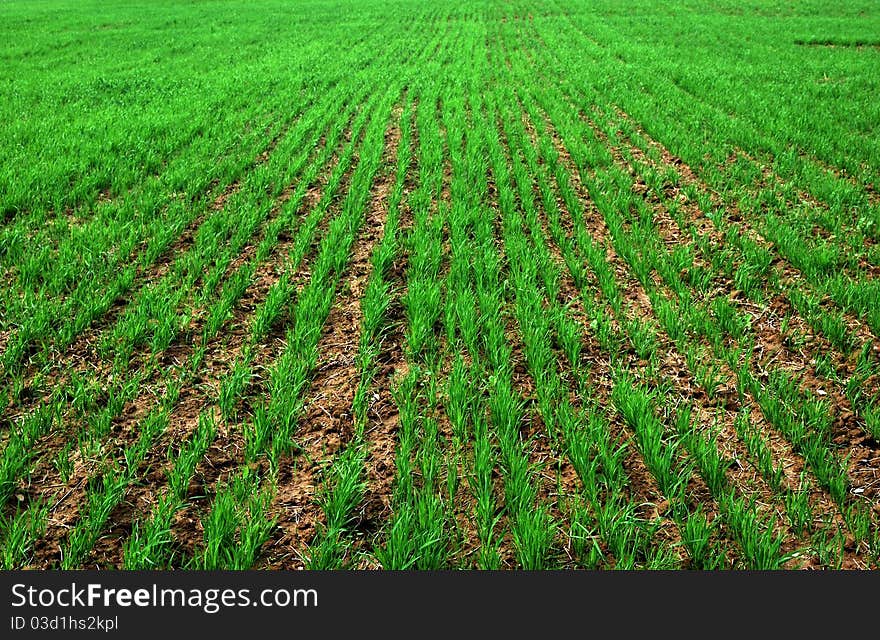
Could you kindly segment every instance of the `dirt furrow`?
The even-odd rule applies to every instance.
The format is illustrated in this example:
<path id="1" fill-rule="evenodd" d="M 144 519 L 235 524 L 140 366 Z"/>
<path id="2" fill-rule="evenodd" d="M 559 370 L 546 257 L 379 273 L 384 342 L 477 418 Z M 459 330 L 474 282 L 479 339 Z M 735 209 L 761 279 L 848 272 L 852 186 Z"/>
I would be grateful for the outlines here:
<path id="1" fill-rule="evenodd" d="M 215 403 L 222 378 L 247 346 L 250 336 L 250 323 L 257 308 L 265 298 L 272 285 L 280 279 L 288 253 L 294 243 L 293 236 L 287 235 L 274 246 L 268 258 L 257 266 L 250 283 L 232 310 L 232 317 L 226 324 L 227 330 L 203 345 L 201 338 L 205 317 L 197 313 L 185 334 L 177 337 L 160 356 L 159 366 L 134 399 L 128 402 L 118 418 L 113 420 L 110 441 L 104 446 L 105 450 L 122 451 L 137 439 L 139 425 L 165 391 L 160 376 L 186 366 L 197 353 L 201 359 L 198 370 L 187 375 L 171 414 L 167 429 L 157 438 L 144 463 L 148 481 L 127 488 L 126 497 L 112 512 L 109 521 L 110 531 L 96 548 L 91 558 L 99 565 L 121 566 L 121 546 L 112 543 L 122 541 L 130 532 L 134 515 L 148 512 L 166 478 L 160 471 L 166 464 L 165 453 L 172 444 L 185 441 L 196 429 L 200 413 Z M 95 464 L 85 464 L 74 455 L 74 469 L 70 482 L 74 487 L 53 506 L 49 527 L 45 536 L 47 558 L 43 558 L 38 547 L 37 559 L 51 563 L 54 551 L 65 537 L 64 533 L 77 519 L 86 494 L 87 479 L 96 472 Z M 43 486 L 54 486 L 58 472 L 48 455 L 44 455 L 36 470 L 44 479 Z M 300 206 L 298 219 L 317 205 L 321 189 L 319 184 L 305 191 Z M 292 185 L 282 191 L 273 207 L 273 218 L 293 195 L 295 190 Z M 146 361 L 146 348 L 133 361 Z M 109 375 L 109 365 L 105 365 L 103 373 Z M 221 425 L 220 436 L 228 435 Z M 139 511 L 135 506 L 145 507 Z"/>
<path id="2" fill-rule="evenodd" d="M 713 206 L 724 208 L 725 218 L 730 225 L 760 247 L 776 255 L 772 265 L 779 273 L 781 282 L 787 286 L 812 288 L 798 269 L 791 264 L 777 249 L 749 224 L 737 203 L 714 190 L 705 183 L 687 163 L 675 156 L 661 143 L 653 138 L 633 119 L 623 111 L 616 109 L 618 116 L 640 136 L 650 148 L 658 154 L 664 166 L 674 168 L 682 180 L 683 184 L 694 188 L 698 191 L 709 195 Z M 843 311 L 849 329 L 862 344 L 880 342 L 866 323 L 849 312 Z M 646 154 L 635 144 L 630 144 L 632 152 L 642 161 L 651 162 Z M 693 220 L 699 220 L 705 216 L 700 210 Z M 700 229 L 709 229 L 704 222 L 700 221 Z M 829 299 L 822 304 L 834 305 Z M 694 207 L 690 207 L 690 212 L 694 214 Z M 878 268 L 871 265 L 872 270 Z"/>
<path id="3" fill-rule="evenodd" d="M 801 378 L 800 387 L 812 396 L 828 400 L 833 419 L 833 440 L 846 451 L 853 491 L 870 502 L 878 497 L 877 468 L 880 457 L 880 445 L 868 433 L 864 420 L 845 395 L 846 379 L 836 382 L 818 374 L 815 364 L 823 357 L 832 356 L 838 372 L 845 375 L 854 371 L 855 352 L 848 358 L 803 320 L 784 295 L 773 294 L 766 309 L 759 309 L 735 294 L 728 297 L 734 305 L 751 318 L 755 340 L 754 353 L 758 355 L 754 367 L 755 374 L 772 369 L 784 370 Z M 713 245 L 724 248 L 725 240 L 714 226 L 707 226 L 708 219 L 696 203 L 690 203 L 685 209 L 689 223 L 700 225 L 699 232 L 710 237 Z M 736 291 L 735 284 L 724 275 L 716 275 L 720 290 L 727 292 Z M 864 387 L 867 394 L 874 395 L 880 391 L 880 380 L 865 380 Z M 664 225 L 666 234 L 674 240 L 685 235 L 675 224 Z M 645 154 L 633 144 L 631 153 L 639 162 L 652 163 Z M 618 150 L 613 150 L 616 162 L 629 167 L 632 174 L 637 172 Z M 673 166 L 683 174 L 693 176 L 692 170 L 679 160 Z M 803 337 L 803 346 L 796 350 L 792 345 L 791 337 L 794 333 Z M 733 380 L 736 376 L 726 365 L 722 365 L 727 378 Z M 662 203 L 657 202 L 654 210 L 666 208 Z M 662 157 L 671 158 L 667 150 Z"/>
<path id="4" fill-rule="evenodd" d="M 716 434 L 718 447 L 727 459 L 736 462 L 727 469 L 728 481 L 746 495 L 757 491 L 764 506 L 778 502 L 771 488 L 752 469 L 744 467 L 739 461 L 748 459 L 748 453 L 734 426 L 736 419 L 735 411 L 742 409 L 735 390 L 736 375 L 723 360 L 717 362 L 721 375 L 728 383 L 718 390 L 716 399 L 709 398 L 677 350 L 662 334 L 658 334 L 664 344 L 663 349 L 669 354 L 661 363 L 661 371 L 676 382 L 680 395 L 691 399 L 700 430 Z M 790 443 L 769 424 L 754 399 L 746 396 L 745 401 L 753 421 L 770 442 L 779 464 L 784 471 L 786 488 L 797 490 L 800 485 L 800 477 L 805 465 L 803 458 L 794 452 Z M 768 355 L 755 365 L 759 376 L 762 365 L 769 365 L 768 359 L 776 355 L 782 342 L 781 336 L 775 346 L 768 343 L 768 336 L 774 336 L 778 331 L 778 325 L 774 326 L 771 322 L 764 330 L 757 332 L 756 352 Z M 810 500 L 815 512 L 824 513 L 836 513 L 837 509 L 831 497 L 819 488 L 813 487 Z M 684 234 L 668 215 L 654 218 L 663 228 L 663 236 L 675 245 L 684 242 Z M 616 162 L 635 173 L 634 169 L 611 144 L 607 144 Z M 872 473 L 872 456 L 863 452 L 853 464 L 863 461 L 867 474 Z M 800 545 L 795 535 L 787 533 L 784 551 L 792 551 Z M 655 283 L 661 294 L 671 299 L 672 295 L 655 275 Z M 852 549 L 847 549 L 845 562 L 849 565 L 858 566 Z M 722 278 L 721 289 L 734 290 L 733 283 Z M 779 504 L 774 509 L 779 521 L 785 520 Z M 723 239 L 713 230 L 712 240 L 722 245 Z M 601 131 L 595 129 L 600 139 L 608 142 Z M 702 216 L 698 208 L 690 208 L 691 212 Z M 664 208 L 661 203 L 655 201 L 656 208 Z M 843 522 L 838 514 L 836 518 L 839 525 Z M 754 309 L 750 309 L 750 314 L 755 315 Z"/>
<path id="5" fill-rule="evenodd" d="M 353 549 L 354 553 L 371 548 L 378 534 L 391 515 L 392 490 L 394 478 L 397 435 L 400 421 L 399 412 L 391 391 L 399 380 L 404 378 L 409 370 L 404 351 L 406 318 L 402 300 L 405 293 L 405 275 L 408 262 L 408 252 L 403 241 L 385 279 L 392 288 L 391 302 L 386 313 L 386 329 L 382 335 L 376 360 L 377 368 L 369 394 L 365 434 L 368 450 L 366 462 L 364 499 L 358 509 L 358 518 L 354 526 L 357 533 Z M 404 182 L 399 207 L 398 238 L 406 238 L 413 228 L 413 214 L 409 204 L 409 195 L 417 188 L 413 178 L 416 165 L 416 154 L 412 154 Z M 411 149 L 419 149 L 418 130 L 413 119 L 410 133 Z M 365 560 L 358 568 L 378 568 Z M 418 101 L 414 100 L 412 107 L 413 114 L 417 109 Z"/>
<path id="6" fill-rule="evenodd" d="M 2 420 L 10 422 L 49 401 L 53 390 L 68 383 L 71 372 L 108 375 L 112 365 L 99 354 L 98 348 L 105 333 L 110 330 L 135 298 L 135 294 L 150 283 L 157 282 L 166 276 L 174 262 L 193 247 L 196 234 L 210 215 L 223 209 L 227 201 L 241 189 L 241 179 L 235 179 L 216 193 L 205 211 L 200 212 L 182 228 L 179 236 L 161 251 L 153 262 L 148 264 L 137 263 L 135 274 L 127 296 L 115 300 L 108 309 L 86 327 L 63 352 L 52 358 L 50 368 L 39 372 L 40 389 L 35 387 L 35 378 L 38 372 L 34 365 L 29 365 L 24 373 L 23 401 L 19 405 L 15 415 L 4 416 Z M 286 126 L 269 144 L 245 172 L 250 172 L 267 162 L 270 155 L 287 130 Z M 217 184 L 211 188 L 216 191 Z"/>
<path id="7" fill-rule="evenodd" d="M 302 448 L 296 460 L 286 459 L 279 466 L 277 489 L 272 504 L 271 513 L 276 519 L 276 526 L 265 548 L 270 549 L 264 560 L 266 567 L 288 568 L 299 567 L 300 560 L 308 556 L 308 546 L 324 516 L 315 494 L 320 489 L 323 472 L 334 456 L 352 441 L 354 424 L 352 406 L 360 375 L 356 363 L 362 320 L 361 300 L 372 271 L 371 255 L 381 241 L 388 212 L 388 198 L 395 179 L 393 169 L 401 134 L 397 124 L 399 117 L 398 113 L 392 116 L 393 126 L 386 131 L 384 157 L 385 173 L 377 178 L 372 188 L 365 219 L 350 254 L 347 268 L 340 280 L 342 285 L 330 310 L 317 350 L 320 355 L 303 415 L 297 431 L 297 442 Z"/>
<path id="8" fill-rule="evenodd" d="M 249 346 L 252 376 L 244 393 L 236 405 L 238 419 L 223 423 L 203 460 L 196 466 L 195 479 L 190 487 L 188 504 L 176 514 L 172 534 L 182 557 L 190 557 L 201 543 L 203 535 L 201 516 L 210 506 L 216 487 L 240 467 L 245 458 L 245 439 L 243 423 L 262 404 L 267 392 L 267 372 L 286 347 L 285 337 L 289 326 L 289 313 L 283 312 L 281 321 L 276 321 L 265 336 Z M 241 297 L 236 312 L 253 317 L 253 313 L 267 297 L 271 289 L 285 276 L 295 293 L 287 308 L 289 310 L 311 277 L 311 259 L 315 255 L 332 219 L 340 212 L 341 194 L 347 193 L 354 169 L 353 164 L 346 169 L 334 194 L 325 194 L 326 186 L 331 170 L 317 175 L 317 183 L 306 190 L 303 197 L 303 211 L 313 211 L 324 198 L 329 198 L 329 208 L 323 217 L 318 221 L 308 248 L 299 264 L 291 264 L 290 256 L 298 241 L 297 234 L 283 230 L 270 257 L 258 267 L 249 287 Z M 351 131 L 345 131 L 345 142 L 351 142 Z M 268 472 L 262 460 L 257 466 Z"/>

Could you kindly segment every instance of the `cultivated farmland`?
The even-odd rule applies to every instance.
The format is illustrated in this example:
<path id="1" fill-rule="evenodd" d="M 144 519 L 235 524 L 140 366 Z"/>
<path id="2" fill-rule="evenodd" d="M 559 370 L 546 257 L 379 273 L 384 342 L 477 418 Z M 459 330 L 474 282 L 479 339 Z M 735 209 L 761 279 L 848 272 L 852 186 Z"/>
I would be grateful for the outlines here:
<path id="1" fill-rule="evenodd" d="M 468 568 L 713 569 L 878 568 L 880 545 L 880 11 L 875 2 L 684 0 L 653 2 L 337 0 L 167 1 L 11 0 L 0 5 L 0 553 L 5 568 Z"/>

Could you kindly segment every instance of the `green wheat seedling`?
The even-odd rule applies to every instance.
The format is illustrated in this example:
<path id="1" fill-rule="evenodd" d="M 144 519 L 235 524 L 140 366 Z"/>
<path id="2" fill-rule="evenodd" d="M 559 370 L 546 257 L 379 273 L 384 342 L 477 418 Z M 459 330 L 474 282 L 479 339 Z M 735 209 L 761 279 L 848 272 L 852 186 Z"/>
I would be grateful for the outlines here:
<path id="1" fill-rule="evenodd" d="M 809 488 L 806 484 L 806 479 L 802 476 L 799 488 L 786 491 L 784 495 L 786 514 L 793 531 L 799 535 L 804 535 L 810 532 L 813 528 L 814 517 L 810 500 Z"/>
<path id="2" fill-rule="evenodd" d="M 354 516 L 355 509 L 362 499 L 365 487 L 363 473 L 366 450 L 363 446 L 349 446 L 341 456 L 335 461 L 325 482 L 322 497 L 318 500 L 325 515 L 325 520 L 316 534 L 316 539 L 311 544 L 306 566 L 311 569 L 333 569 L 343 567 L 346 559 L 346 542 L 344 535 Z"/>
<path id="3" fill-rule="evenodd" d="M 712 544 L 713 530 L 714 528 L 701 508 L 687 515 L 682 533 L 682 540 L 688 552 L 692 568 L 702 570 L 717 568 L 722 568 L 717 564 L 718 556 Z"/>
<path id="4" fill-rule="evenodd" d="M 175 457 L 170 450 L 168 458 L 172 460 L 172 465 L 167 474 L 168 482 L 168 490 L 159 499 L 149 517 L 142 521 L 135 522 L 131 536 L 124 545 L 124 566 L 129 569 L 155 569 L 169 566 L 173 558 L 173 538 L 171 531 L 174 515 L 186 505 L 190 485 L 198 463 L 202 459 L 216 435 L 216 425 L 213 419 L 205 414 L 200 414 L 197 428 L 191 439 L 181 446 Z"/>
<path id="5" fill-rule="evenodd" d="M 782 553 L 783 537 L 774 531 L 775 523 L 774 517 L 765 523 L 760 521 L 753 504 L 748 503 L 744 498 L 735 498 L 730 492 L 718 498 L 728 525 L 736 538 L 751 569 L 760 570 L 769 570 L 780 569 L 791 555 Z"/>
<path id="6" fill-rule="evenodd" d="M 671 499 L 682 499 L 686 484 L 687 474 L 676 465 L 678 444 L 673 436 L 665 433 L 665 427 L 655 414 L 651 398 L 645 391 L 634 385 L 624 374 L 615 386 L 612 397 L 616 405 L 635 432 L 641 450 L 652 473 L 656 477 L 662 492 Z"/>
<path id="7" fill-rule="evenodd" d="M 750 412 L 747 408 L 740 411 L 735 418 L 734 425 L 739 436 L 744 442 L 753 464 L 772 489 L 778 493 L 782 490 L 784 479 L 783 469 L 775 463 L 774 456 L 769 444 L 765 437 L 755 426 L 750 417 Z"/>
<path id="8" fill-rule="evenodd" d="M 268 538 L 274 526 L 274 519 L 270 517 L 268 511 L 273 491 L 271 486 L 260 487 L 260 478 L 248 468 L 244 468 L 220 488 L 214 499 L 210 512 L 204 520 L 203 546 L 198 549 L 191 561 L 192 567 L 206 570 L 219 569 L 244 570 L 252 567 L 260 548 Z"/>
<path id="9" fill-rule="evenodd" d="M 4 570 L 20 569 L 28 565 L 28 559 L 34 545 L 45 532 L 47 519 L 49 511 L 49 504 L 33 503 L 27 506 L 25 512 L 19 512 L 14 515 L 0 517 L 0 532 L 2 532 L 2 562 Z"/>
<path id="10" fill-rule="evenodd" d="M 608 562 L 600 543 L 600 538 L 591 512 L 585 504 L 578 504 L 572 508 L 571 519 L 571 527 L 568 533 L 572 548 L 579 567 L 591 570 L 599 569 Z"/>

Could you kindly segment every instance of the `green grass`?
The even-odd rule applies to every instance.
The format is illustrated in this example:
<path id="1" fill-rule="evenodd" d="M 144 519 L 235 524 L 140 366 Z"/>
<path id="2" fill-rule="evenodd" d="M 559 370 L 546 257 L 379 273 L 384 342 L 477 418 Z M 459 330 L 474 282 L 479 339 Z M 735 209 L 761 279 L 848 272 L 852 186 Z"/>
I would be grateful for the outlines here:
<path id="1" fill-rule="evenodd" d="M 678 0 L 668 4 L 521 0 L 431 3 L 408 0 L 258 0 L 242 7 L 226 0 L 190 4 L 11 0 L 0 11 L 0 282 L 0 552 L 4 567 L 75 568 L 693 569 L 878 568 L 880 529 L 872 462 L 880 432 L 880 141 L 879 10 L 867 0 L 739 3 Z"/>

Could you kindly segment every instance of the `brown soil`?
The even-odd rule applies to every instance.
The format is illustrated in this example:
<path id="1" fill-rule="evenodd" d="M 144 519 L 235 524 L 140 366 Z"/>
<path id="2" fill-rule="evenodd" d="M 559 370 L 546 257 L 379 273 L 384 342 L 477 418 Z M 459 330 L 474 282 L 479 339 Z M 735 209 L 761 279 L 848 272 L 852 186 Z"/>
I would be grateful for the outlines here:
<path id="1" fill-rule="evenodd" d="M 266 292 L 280 276 L 278 267 L 293 240 L 277 243 L 267 261 L 258 266 L 254 277 L 233 312 L 233 320 L 227 331 L 204 346 L 206 355 L 199 373 L 185 384 L 174 408 L 167 431 L 160 435 L 148 455 L 143 467 L 147 470 L 147 483 L 129 487 L 124 501 L 114 509 L 108 520 L 109 532 L 96 546 L 91 559 L 97 566 L 122 566 L 122 542 L 130 532 L 137 511 L 132 508 L 133 504 L 153 505 L 166 476 L 159 469 L 167 470 L 166 452 L 172 443 L 185 441 L 195 430 L 201 410 L 214 402 L 222 376 L 241 353 L 248 337 L 249 321 L 258 301 L 265 299 Z M 94 473 L 95 464 L 76 464 L 71 481 L 76 490 L 70 491 L 54 504 L 47 532 L 36 552 L 38 562 L 54 563 L 58 547 L 66 537 L 66 532 L 78 518 L 86 493 L 86 479 Z M 104 450 L 121 452 L 137 439 L 139 423 L 153 408 L 163 391 L 156 383 L 145 387 L 135 400 L 129 403 L 114 423 L 112 440 L 104 446 Z M 160 357 L 160 367 L 156 375 L 185 363 L 198 345 L 203 318 L 197 315 L 187 333 L 174 341 Z M 57 471 L 51 467 L 50 456 L 45 454 L 36 467 L 49 477 L 57 477 Z M 277 200 L 270 217 L 274 217 L 293 194 L 293 188 L 286 188 Z M 312 207 L 319 189 L 313 187 L 304 197 L 304 206 Z M 100 363 L 92 366 L 103 375 L 109 374 L 109 364 Z M 147 361 L 147 348 L 133 360 Z M 97 358 L 97 352 L 90 344 L 86 352 Z M 64 446 L 65 438 L 60 438 L 56 448 Z M 138 513 L 150 513 L 148 508 Z"/>
<path id="2" fill-rule="evenodd" d="M 734 292 L 729 299 L 744 312 L 752 317 L 757 340 L 756 351 L 766 356 L 759 361 L 762 367 L 767 368 L 772 364 L 781 364 L 783 369 L 804 377 L 802 385 L 814 395 L 831 394 L 832 405 L 853 424 L 859 419 L 843 392 L 847 374 L 854 370 L 855 352 L 847 356 L 839 352 L 822 336 L 818 334 L 799 316 L 787 297 L 772 292 L 764 286 L 772 301 L 766 309 L 757 308 L 735 294 L 735 286 L 729 279 L 719 276 L 719 290 L 725 293 Z M 684 209 L 688 214 L 688 223 L 700 225 L 699 233 L 710 235 L 714 246 L 724 247 L 724 239 L 718 231 L 708 226 L 708 220 L 694 202 Z M 815 371 L 814 362 L 821 355 L 832 355 L 838 373 L 844 375 L 844 380 L 838 383 L 819 376 Z M 682 175 L 691 176 L 692 184 L 702 185 L 683 161 L 677 160 L 677 167 L 682 167 Z M 794 333 L 802 337 L 805 345 L 796 352 L 789 346 Z M 880 380 L 867 380 L 868 393 L 880 391 Z M 792 327 L 786 335 L 781 332 L 783 318 L 788 318 Z M 650 163 L 639 148 L 633 146 L 633 156 Z M 863 341 L 871 341 L 871 336 L 862 334 Z M 863 431 L 859 436 L 862 441 L 867 440 L 866 435 Z M 668 151 L 664 151 L 663 158 L 671 157 Z"/>
<path id="3" fill-rule="evenodd" d="M 386 132 L 384 164 L 387 170 L 372 187 L 366 218 L 353 247 L 347 269 L 341 278 L 343 285 L 325 323 L 326 328 L 318 344 L 319 360 L 298 433 L 298 443 L 302 448 L 302 456 L 282 462 L 272 509 L 277 524 L 272 539 L 266 543 L 265 567 L 298 568 L 308 552 L 308 545 L 323 519 L 323 513 L 316 498 L 322 481 L 322 472 L 353 438 L 352 404 L 359 381 L 359 373 L 355 363 L 360 336 L 362 314 L 360 302 L 370 277 L 372 252 L 381 240 L 387 215 L 388 197 L 394 183 L 393 169 L 400 137 L 398 126 L 399 111 L 392 115 L 393 126 Z"/>
<path id="4" fill-rule="evenodd" d="M 733 427 L 735 414 L 728 410 L 728 400 L 722 397 L 720 403 L 711 401 L 693 377 L 684 359 L 662 331 L 657 334 L 660 339 L 659 350 L 668 354 L 660 363 L 660 372 L 665 379 L 673 383 L 676 394 L 689 399 L 695 410 L 694 416 L 702 432 L 717 424 L 720 429 L 717 433 L 717 442 L 720 452 L 725 458 L 736 462 L 728 471 L 728 482 L 743 495 L 753 495 L 757 492 L 759 504 L 772 504 L 774 494 L 753 469 L 740 465 L 738 461 L 748 456 Z M 655 220 L 665 241 L 670 244 L 679 245 L 688 241 L 668 214 L 661 211 Z M 646 304 L 646 297 L 637 291 L 626 296 L 642 318 L 651 318 L 652 311 Z M 802 466 L 803 462 L 788 449 L 780 459 L 785 467 Z M 785 551 L 794 550 L 799 544 L 797 539 L 781 528 L 782 533 L 787 536 Z M 708 489 L 698 481 L 703 498 L 695 502 L 711 501 Z M 824 509 L 835 509 L 828 497 L 824 495 Z M 797 486 L 797 474 L 791 473 L 788 478 Z M 624 164 L 619 153 L 613 151 L 616 162 Z M 712 237 L 712 242 L 720 242 L 721 238 L 717 234 Z M 727 380 L 733 380 L 733 373 L 727 369 Z M 651 210 L 663 209 L 655 202 Z M 626 288 L 638 287 L 633 280 Z M 626 269 L 617 267 L 618 275 Z M 760 412 L 756 410 L 753 414 L 761 418 Z M 709 230 L 704 223 L 700 229 Z M 667 294 L 662 286 L 657 289 Z M 777 441 L 777 454 L 783 454 L 779 450 Z M 769 429 L 765 422 L 764 429 Z"/>
<path id="5" fill-rule="evenodd" d="M 333 170 L 318 173 L 317 182 L 305 190 L 300 206 L 302 218 L 309 211 L 314 210 L 325 197 L 330 199 L 329 211 L 318 223 L 308 250 L 299 264 L 292 264 L 289 256 L 296 242 L 296 235 L 283 232 L 267 260 L 258 267 L 250 285 L 239 302 L 237 314 L 241 313 L 249 317 L 266 298 L 271 288 L 285 275 L 290 274 L 290 284 L 298 294 L 308 283 L 310 276 L 309 258 L 314 255 L 331 221 L 340 210 L 337 194 L 347 192 L 354 166 L 350 166 L 342 177 L 336 194 L 325 194 L 327 180 Z M 202 517 L 209 508 L 218 485 L 223 483 L 243 463 L 245 446 L 242 417 L 238 422 L 229 423 L 220 432 L 195 473 L 195 488 L 191 484 L 188 504 L 176 516 L 172 534 L 182 557 L 191 557 L 203 540 Z M 266 392 L 265 372 L 286 347 L 285 339 L 288 323 L 284 321 L 272 327 L 266 337 L 251 347 L 254 351 L 251 356 L 254 377 L 237 409 L 240 416 L 249 415 L 257 404 L 263 402 Z M 290 471 L 285 464 L 279 468 L 279 484 Z M 351 140 L 351 131 L 346 131 L 343 137 L 347 143 Z M 340 155 L 337 151 L 331 164 L 337 163 Z M 290 199 L 286 189 L 280 197 Z M 242 321 L 241 325 L 249 329 L 249 324 Z"/>
<path id="6" fill-rule="evenodd" d="M 800 375 L 806 370 L 812 370 L 810 354 L 792 352 L 784 348 L 786 337 L 780 333 L 780 317 L 794 314 L 786 299 L 778 297 L 770 308 L 757 313 L 753 305 L 745 308 L 755 321 L 756 353 L 762 354 L 753 367 L 757 373 L 773 365 Z M 768 435 L 778 462 L 786 472 L 787 486 L 796 490 L 804 462 L 766 421 L 755 403 L 750 400 L 748 404 L 763 433 Z M 739 460 L 746 457 L 746 452 L 733 427 L 733 416 L 726 411 L 719 413 L 721 430 L 718 435 L 718 445 L 730 460 Z M 706 219 L 695 204 L 685 209 L 692 216 L 689 222 L 702 222 L 699 232 L 709 234 L 714 245 L 723 246 L 724 240 L 719 233 L 706 225 Z M 728 476 L 734 486 L 755 487 L 757 476 L 749 470 L 740 466 L 729 469 Z M 833 513 L 837 510 L 827 493 L 813 488 L 811 502 L 816 513 Z M 852 467 L 864 466 L 864 473 L 873 477 L 871 461 L 877 454 L 870 448 L 854 454 Z M 664 222 L 663 216 L 658 216 L 659 224 L 664 230 L 663 235 L 677 245 L 676 238 L 683 233 L 676 227 Z M 842 407 L 845 415 L 853 416 L 848 401 L 841 393 L 837 393 L 835 407 Z M 633 168 L 612 145 L 612 152 L 617 162 L 634 173 Z M 734 285 L 722 276 L 719 288 L 723 292 L 734 291 Z M 688 166 L 679 160 L 674 163 L 683 175 L 695 175 Z M 735 381 L 735 376 L 726 364 L 718 362 L 726 379 Z M 812 334 L 806 324 L 800 321 L 800 330 L 810 332 L 810 341 L 818 344 L 824 341 Z M 767 487 L 761 487 L 762 501 L 772 502 L 772 491 Z M 844 565 L 859 566 L 858 561 L 848 549 Z M 635 146 L 630 150 L 634 157 L 645 160 L 644 154 Z M 791 551 L 797 547 L 797 541 L 789 539 L 784 550 Z M 825 342 L 822 353 L 832 352 L 831 347 Z M 735 478 L 746 473 L 745 480 L 741 484 Z M 662 204 L 655 203 L 655 210 L 664 208 Z M 866 440 L 863 433 L 857 445 Z M 854 476 L 854 486 L 860 486 Z M 670 157 L 667 151 L 663 157 Z"/>
<path id="7" fill-rule="evenodd" d="M 50 399 L 50 390 L 64 385 L 69 381 L 68 372 L 75 371 L 80 372 L 98 370 L 105 374 L 110 366 L 100 358 L 97 348 L 103 335 L 111 328 L 122 315 L 130 302 L 136 299 L 136 293 L 147 285 L 164 277 L 175 262 L 193 247 L 196 234 L 210 214 L 223 209 L 228 199 L 240 189 L 241 179 L 236 179 L 221 188 L 215 183 L 208 198 L 207 212 L 201 212 L 185 225 L 178 237 L 163 250 L 152 264 L 138 264 L 134 282 L 126 299 L 117 299 L 104 314 L 92 322 L 59 356 L 52 359 L 52 367 L 40 379 L 41 384 L 38 389 L 35 385 L 36 370 L 32 365 L 26 369 L 24 397 L 29 399 L 20 408 L 16 415 L 24 415 Z M 266 148 L 246 171 L 251 171 L 267 161 L 270 154 L 287 130 L 286 126 L 283 131 L 270 141 Z M 0 412 L 4 420 L 12 420 L 16 416 L 5 416 Z"/>
<path id="8" fill-rule="evenodd" d="M 374 377 L 370 394 L 365 432 L 368 449 L 366 464 L 366 484 L 364 500 L 358 509 L 359 518 L 355 526 L 357 534 L 353 552 L 366 551 L 371 548 L 382 527 L 391 515 L 391 502 L 399 421 L 399 412 L 391 391 L 397 381 L 406 376 L 409 370 L 404 353 L 405 335 L 405 315 L 401 299 L 405 288 L 405 274 L 408 255 L 403 245 L 386 277 L 394 292 L 387 314 L 387 328 L 383 335 L 376 362 L 379 368 Z M 408 198 L 416 186 L 411 176 L 415 174 L 416 158 L 413 152 L 403 188 L 398 225 L 398 237 L 405 238 L 413 227 L 413 217 Z M 418 132 L 413 118 L 410 134 L 411 150 L 418 150 Z M 377 568 L 367 562 L 359 568 Z M 413 110 L 418 106 L 414 101 Z"/>

